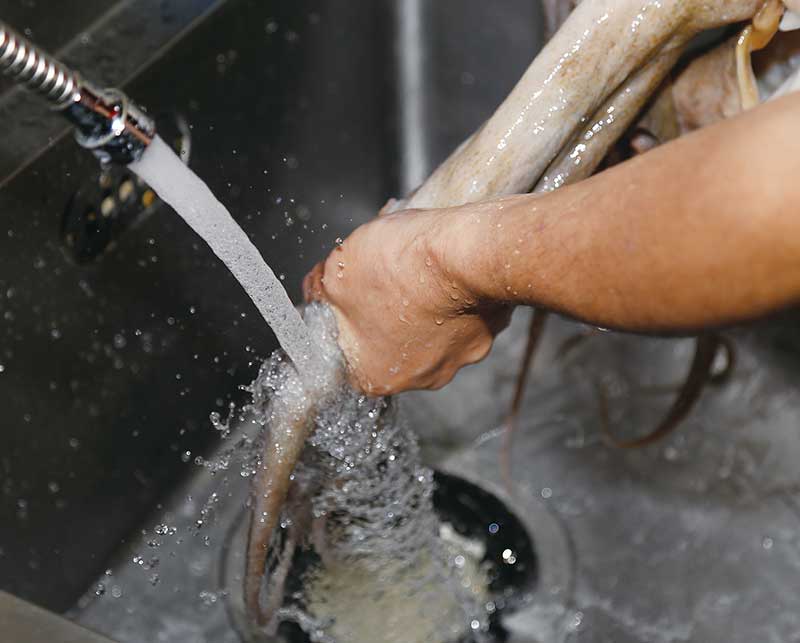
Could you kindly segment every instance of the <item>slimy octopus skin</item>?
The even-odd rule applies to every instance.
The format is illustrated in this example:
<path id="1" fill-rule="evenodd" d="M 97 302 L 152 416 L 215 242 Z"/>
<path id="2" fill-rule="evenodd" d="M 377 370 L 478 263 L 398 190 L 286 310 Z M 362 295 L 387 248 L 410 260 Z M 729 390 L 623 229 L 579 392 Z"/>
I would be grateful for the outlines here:
<path id="1" fill-rule="evenodd" d="M 701 31 L 751 19 L 762 6 L 762 0 L 585 0 L 579 4 L 525 72 L 516 86 L 491 117 L 447 159 L 409 199 L 395 204 L 395 209 L 448 207 L 498 196 L 527 192 L 539 181 L 548 167 L 592 115 L 651 61 L 681 50 L 689 40 Z"/>

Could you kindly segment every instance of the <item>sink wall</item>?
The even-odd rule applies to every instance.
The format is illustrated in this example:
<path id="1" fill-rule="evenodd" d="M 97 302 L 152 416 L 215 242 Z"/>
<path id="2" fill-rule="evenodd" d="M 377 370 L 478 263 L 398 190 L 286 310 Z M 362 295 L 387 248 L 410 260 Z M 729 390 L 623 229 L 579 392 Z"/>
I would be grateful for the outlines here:
<path id="1" fill-rule="evenodd" d="M 120 235 L 113 248 L 92 263 L 76 265 L 61 240 L 62 217 L 69 198 L 97 182 L 98 168 L 92 156 L 63 138 L 0 189 L 0 385 L 2 449 L 0 453 L 0 588 L 55 610 L 66 610 L 108 564 L 109 557 L 189 470 L 194 454 L 214 448 L 207 414 L 243 397 L 237 387 L 251 381 L 258 360 L 276 347 L 274 339 L 230 275 L 175 215 L 164 206 Z M 432 0 L 416 3 L 382 0 L 266 2 L 255 0 L 230 0 L 180 38 L 163 56 L 124 86 L 129 95 L 164 120 L 181 114 L 191 127 L 192 166 L 232 212 L 297 299 L 302 275 L 357 224 L 370 218 L 388 197 L 400 194 L 413 178 L 408 155 L 423 159 L 413 171 L 426 173 L 486 117 L 516 81 L 539 47 L 539 5 L 526 0 L 478 1 Z M 416 50 L 398 46 L 399 28 L 412 4 L 417 12 Z M 412 92 L 400 71 L 412 51 L 423 51 L 419 73 L 422 91 Z M 403 116 L 415 102 L 422 147 L 411 148 Z"/>

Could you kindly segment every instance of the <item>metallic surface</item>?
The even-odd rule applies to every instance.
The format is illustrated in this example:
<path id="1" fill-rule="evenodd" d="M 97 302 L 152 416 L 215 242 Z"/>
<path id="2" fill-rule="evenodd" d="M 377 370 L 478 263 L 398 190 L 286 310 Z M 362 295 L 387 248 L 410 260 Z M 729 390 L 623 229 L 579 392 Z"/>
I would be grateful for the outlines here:
<path id="1" fill-rule="evenodd" d="M 61 643 L 112 643 L 111 640 L 78 626 L 67 620 L 4 592 L 0 591 L 0 631 L 4 641 L 16 643 L 41 643 L 46 640 Z"/>
<path id="2" fill-rule="evenodd" d="M 199 22 L 223 4 L 224 0 L 81 0 L 78 11 L 73 3 L 65 3 L 54 0 L 0 0 L 0 19 L 14 26 L 25 36 L 73 69 L 83 70 L 100 86 L 123 86 L 161 56 Z M 0 78 L 0 187 L 26 168 L 71 131 L 70 126 L 61 120 L 52 118 L 50 106 L 4 77 Z"/>
<path id="3" fill-rule="evenodd" d="M 798 311 L 771 320 L 729 331 L 737 349 L 738 363 L 729 381 L 707 390 L 691 417 L 667 439 L 640 450 L 618 450 L 606 442 L 597 386 L 603 386 L 611 398 L 609 407 L 614 425 L 626 438 L 644 434 L 669 404 L 673 390 L 683 377 L 693 341 L 633 337 L 596 332 L 571 351 L 568 359 L 558 357 L 559 347 L 581 327 L 558 320 L 550 329 L 530 382 L 509 455 L 515 490 L 520 498 L 540 497 L 559 526 L 568 550 L 571 586 L 561 597 L 514 619 L 515 642 L 535 643 L 612 641 L 616 643 L 746 643 L 757 640 L 792 641 L 800 627 L 795 588 L 800 566 L 797 535 L 800 530 L 800 435 L 800 392 L 796 385 L 800 361 L 800 343 L 797 335 Z M 428 445 L 431 458 L 438 459 L 468 443 L 456 458 L 460 469 L 497 479 L 504 443 L 500 433 L 486 430 L 502 423 L 519 353 L 524 345 L 528 311 L 520 311 L 485 363 L 462 371 L 450 387 L 438 392 L 408 394 L 404 411 Z"/>
<path id="4" fill-rule="evenodd" d="M 193 643 L 202 639 L 219 643 L 236 643 L 242 640 L 278 643 L 254 630 L 245 617 L 241 581 L 244 574 L 247 513 L 243 507 L 249 484 L 235 472 L 221 476 L 199 468 L 164 501 L 163 509 L 142 525 L 142 532 L 116 554 L 107 572 L 101 575 L 69 615 L 78 622 L 121 641 L 168 641 L 172 643 Z M 561 525 L 544 502 L 535 496 L 513 499 L 492 470 L 481 471 L 464 468 L 473 455 L 460 452 L 436 466 L 439 471 L 474 484 L 496 497 L 507 507 L 533 540 L 536 554 L 537 577 L 531 595 L 513 596 L 506 614 L 514 614 L 516 620 L 528 618 L 563 601 L 572 589 L 572 565 L 570 548 Z M 232 443 L 242 438 L 252 428 L 243 422 L 229 437 Z M 211 498 L 213 511 L 203 513 Z M 570 615 L 562 612 L 563 620 Z"/>
<path id="5" fill-rule="evenodd" d="M 113 89 L 98 89 L 52 56 L 46 53 L 5 24 L 0 21 L 0 70 L 16 82 L 41 95 L 57 113 L 71 122 L 76 129 L 76 139 L 81 146 L 91 150 L 100 161 L 126 165 L 138 160 L 155 135 L 155 122 L 120 91 Z"/>
<path id="6" fill-rule="evenodd" d="M 101 161 L 126 165 L 138 159 L 155 134 L 155 123 L 140 108 L 130 102 L 126 95 L 118 90 L 98 89 L 86 81 L 78 74 L 50 55 L 44 52 L 4 23 L 0 21 L 0 70 L 16 82 L 41 95 L 59 115 L 63 116 L 75 126 L 77 139 L 80 145 L 93 151 Z"/>
<path id="7" fill-rule="evenodd" d="M 4 23 L 0 22 L 0 70 L 13 78 L 15 82 L 21 83 L 40 94 L 57 109 L 63 109 L 72 101 L 78 90 L 79 78 L 74 72 L 58 61 L 43 52 Z"/>
<path id="8" fill-rule="evenodd" d="M 149 145 L 156 133 L 155 122 L 123 93 L 114 89 L 98 89 L 83 80 L 79 85 L 79 91 L 73 102 L 61 112 L 76 127 L 75 138 L 81 146 L 91 151 L 101 162 L 127 165 L 139 159 L 145 148 Z"/>
<path id="9" fill-rule="evenodd" d="M 669 643 L 750 643 L 754 641 L 791 641 L 800 625 L 795 588 L 800 566 L 797 555 L 800 514 L 800 473 L 795 465 L 799 456 L 800 393 L 794 385 L 800 359 L 796 312 L 733 332 L 741 361 L 729 383 L 709 391 L 686 426 L 663 442 L 635 452 L 606 446 L 592 377 L 598 376 L 613 390 L 613 415 L 630 435 L 647 428 L 669 400 L 669 383 L 678 379 L 691 348 L 691 340 L 642 339 L 600 334 L 584 341 L 566 362 L 554 357 L 561 342 L 579 328 L 556 319 L 530 387 L 511 454 L 514 487 L 508 490 L 499 465 L 504 441 L 496 430 L 504 416 L 503 393 L 509 393 L 518 354 L 524 345 L 527 316 L 521 311 L 485 363 L 462 371 L 451 386 L 439 392 L 407 394 L 402 411 L 429 446 L 428 454 L 441 470 L 465 477 L 510 503 L 533 536 L 540 567 L 540 582 L 526 607 L 504 620 L 512 643 Z M 198 468 L 142 526 L 141 533 L 119 552 L 71 615 L 80 623 L 126 642 L 212 640 L 219 643 L 240 641 L 231 623 L 229 587 L 241 579 L 243 548 L 229 546 L 237 539 L 247 484 L 234 469 L 230 475 Z"/>
<path id="10" fill-rule="evenodd" d="M 60 224 L 69 200 L 82 186 L 98 183 L 97 162 L 70 140 L 58 140 L 32 163 L 21 152 L 52 140 L 52 113 L 37 114 L 30 95 L 12 90 L 0 96 L 0 166 L 17 175 L 0 190 L 0 390 L 3 448 L 0 452 L 0 587 L 53 609 L 66 610 L 104 569 L 124 538 L 136 530 L 185 474 L 194 470 L 193 458 L 214 446 L 207 414 L 243 397 L 238 387 L 253 379 L 257 359 L 273 350 L 275 341 L 229 273 L 173 213 L 163 208 L 116 239 L 115 248 L 93 263 L 77 266 L 61 245 Z M 399 83 L 398 2 L 385 1 L 264 3 L 256 0 L 230 0 L 123 88 L 154 113 L 183 113 L 192 131 L 192 167 L 229 208 L 297 299 L 301 276 L 358 223 L 372 217 L 388 196 L 401 194 L 402 102 L 408 99 Z M 527 0 L 504 0 L 489 7 L 481 0 L 422 2 L 426 53 L 423 86 L 427 172 L 486 117 L 514 84 L 538 48 L 538 7 Z M 123 2 L 104 27 L 62 59 L 103 83 L 129 76 L 137 67 L 107 77 L 107 70 L 132 62 L 91 49 L 100 39 L 129 30 L 127 46 L 139 65 L 146 59 L 141 49 L 162 26 L 160 10 L 121 20 L 134 5 Z M 32 37 L 62 58 L 58 33 L 39 39 L 35 24 Z M 26 27 L 0 4 L 0 16 Z M 24 108 L 5 109 L 25 97 Z"/>

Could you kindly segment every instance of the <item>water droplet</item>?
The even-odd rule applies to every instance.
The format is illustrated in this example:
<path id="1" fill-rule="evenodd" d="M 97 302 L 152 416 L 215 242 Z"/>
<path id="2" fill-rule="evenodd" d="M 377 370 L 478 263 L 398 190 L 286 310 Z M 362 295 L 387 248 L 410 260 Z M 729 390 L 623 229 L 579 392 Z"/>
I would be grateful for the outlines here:
<path id="1" fill-rule="evenodd" d="M 216 592 L 208 591 L 204 590 L 199 593 L 199 597 L 202 603 L 206 606 L 210 606 L 216 603 L 219 597 Z"/>
<path id="2" fill-rule="evenodd" d="M 425 261 L 425 265 L 429 267 L 431 267 L 433 263 L 432 258 L 430 257 L 426 257 Z"/>
<path id="3" fill-rule="evenodd" d="M 677 449 L 673 446 L 669 446 L 664 449 L 664 458 L 668 461 L 672 462 L 678 460 L 679 453 Z"/>
<path id="4" fill-rule="evenodd" d="M 442 318 L 435 318 L 435 321 L 436 325 L 440 326 L 443 325 L 444 321 Z"/>

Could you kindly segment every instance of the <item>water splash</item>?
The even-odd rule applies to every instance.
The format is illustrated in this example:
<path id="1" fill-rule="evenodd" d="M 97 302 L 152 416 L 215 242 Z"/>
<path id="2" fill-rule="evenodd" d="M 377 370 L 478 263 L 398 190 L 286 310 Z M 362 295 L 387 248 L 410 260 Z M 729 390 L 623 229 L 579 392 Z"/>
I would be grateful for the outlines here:
<path id="1" fill-rule="evenodd" d="M 375 632 L 381 632 L 381 641 L 411 643 L 426 641 L 482 640 L 489 628 L 488 579 L 473 546 L 451 535 L 433 508 L 433 472 L 421 464 L 416 435 L 404 424 L 388 398 L 371 398 L 356 392 L 341 379 L 326 393 L 325 404 L 316 406 L 308 442 L 292 478 L 292 488 L 271 541 L 266 601 L 276 603 L 278 619 L 298 624 L 313 641 L 375 642 Z M 248 477 L 260 469 L 264 446 L 272 444 L 287 406 L 292 408 L 298 396 L 298 377 L 278 351 L 265 361 L 249 390 L 253 399 L 240 413 L 247 422 L 262 427 L 260 435 L 236 439 L 213 460 L 201 463 L 211 470 L 239 468 L 241 475 Z M 334 317 L 329 308 L 315 304 L 306 309 L 305 319 L 329 369 L 341 369 Z M 315 562 L 299 570 L 292 567 L 286 579 L 276 581 L 278 570 L 291 564 L 297 547 L 307 550 Z M 225 431 L 229 424 L 217 419 L 217 426 Z"/>

